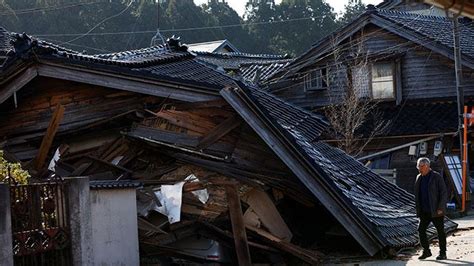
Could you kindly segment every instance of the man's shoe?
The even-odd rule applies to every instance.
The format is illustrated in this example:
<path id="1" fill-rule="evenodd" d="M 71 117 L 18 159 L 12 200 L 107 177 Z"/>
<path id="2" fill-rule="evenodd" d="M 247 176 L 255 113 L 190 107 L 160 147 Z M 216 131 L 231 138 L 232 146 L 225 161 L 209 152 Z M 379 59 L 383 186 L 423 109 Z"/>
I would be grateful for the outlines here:
<path id="1" fill-rule="evenodd" d="M 446 254 L 445 252 L 441 252 L 436 258 L 436 260 L 446 260 L 447 258 Z"/>
<path id="2" fill-rule="evenodd" d="M 422 255 L 417 258 L 420 260 L 422 260 L 427 258 L 431 256 L 432 256 L 432 254 L 430 250 L 426 250 L 424 251 L 423 251 Z"/>

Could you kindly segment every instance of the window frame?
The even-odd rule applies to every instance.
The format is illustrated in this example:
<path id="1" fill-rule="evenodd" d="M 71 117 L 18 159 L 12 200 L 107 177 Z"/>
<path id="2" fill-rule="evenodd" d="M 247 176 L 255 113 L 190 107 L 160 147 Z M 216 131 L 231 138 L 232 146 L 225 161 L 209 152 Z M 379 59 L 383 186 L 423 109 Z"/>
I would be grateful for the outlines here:
<path id="1" fill-rule="evenodd" d="M 369 85 L 370 93 L 371 100 L 380 101 L 390 101 L 397 100 L 398 96 L 397 91 L 397 77 L 399 74 L 397 70 L 397 61 L 395 60 L 386 60 L 382 61 L 375 61 L 370 64 L 370 68 L 369 73 L 370 77 L 370 81 Z M 373 85 L 374 81 L 373 72 L 373 68 L 378 64 L 390 64 L 391 68 L 392 78 L 393 97 L 377 98 L 374 97 L 374 90 Z"/>
<path id="2" fill-rule="evenodd" d="M 320 67 L 322 68 L 313 69 L 308 72 L 304 77 L 304 90 L 305 92 L 312 91 L 319 91 L 328 89 L 329 87 L 330 82 L 329 77 L 329 71 L 328 67 Z M 312 76 L 316 72 L 319 77 L 313 79 Z M 320 83 L 315 86 L 313 86 L 313 82 L 317 81 L 315 82 L 320 81 Z"/>

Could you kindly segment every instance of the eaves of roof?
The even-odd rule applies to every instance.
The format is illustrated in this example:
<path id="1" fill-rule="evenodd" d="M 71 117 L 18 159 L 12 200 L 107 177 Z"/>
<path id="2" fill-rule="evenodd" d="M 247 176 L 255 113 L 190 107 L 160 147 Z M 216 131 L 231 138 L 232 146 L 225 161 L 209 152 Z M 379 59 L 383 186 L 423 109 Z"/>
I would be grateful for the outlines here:
<path id="1" fill-rule="evenodd" d="M 84 58 L 75 61 L 74 57 L 70 58 L 64 58 L 52 56 L 40 56 L 40 63 L 45 64 L 52 63 L 60 67 L 61 66 L 79 69 L 86 71 L 91 70 L 101 71 L 105 73 L 113 73 L 131 77 L 141 78 L 145 80 L 169 82 L 176 85 L 180 85 L 186 87 L 195 87 L 203 90 L 212 91 L 217 95 L 219 90 L 228 84 L 223 85 L 212 83 L 170 76 L 161 74 L 153 73 L 151 69 L 153 66 L 157 66 L 156 61 L 160 60 L 151 60 L 144 62 L 131 63 L 115 62 L 107 62 L 104 64 L 95 60 L 95 58 L 91 58 L 90 60 L 84 60 Z M 228 81 L 232 82 L 230 76 Z"/>
<path id="2" fill-rule="evenodd" d="M 91 190 L 92 189 L 98 190 L 109 189 L 135 189 L 143 185 L 142 184 L 142 183 L 136 181 L 130 180 L 117 180 L 119 181 L 113 180 L 92 180 L 89 182 Z"/>

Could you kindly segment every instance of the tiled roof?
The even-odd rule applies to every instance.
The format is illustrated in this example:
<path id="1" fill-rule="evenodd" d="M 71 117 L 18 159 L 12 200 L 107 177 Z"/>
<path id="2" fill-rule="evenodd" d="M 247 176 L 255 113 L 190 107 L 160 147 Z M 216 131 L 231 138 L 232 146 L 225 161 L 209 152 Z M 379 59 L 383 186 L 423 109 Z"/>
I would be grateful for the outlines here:
<path id="1" fill-rule="evenodd" d="M 11 37 L 10 38 L 10 33 L 4 29 L 5 28 L 0 27 L 0 55 L 5 55 L 12 47 L 10 43 Z"/>
<path id="2" fill-rule="evenodd" d="M 146 60 L 155 60 L 159 59 L 162 60 L 171 59 L 175 59 L 175 57 L 179 56 L 178 54 L 165 47 L 160 45 L 160 46 L 147 47 L 147 48 L 132 50 L 106 54 L 97 54 L 92 56 L 95 57 L 108 60 L 124 62 L 142 62 Z M 181 56 L 192 56 L 188 53 L 182 53 Z"/>
<path id="3" fill-rule="evenodd" d="M 120 181 L 112 180 L 91 180 L 89 184 L 91 189 L 121 189 L 136 188 L 141 186 L 142 185 L 140 182 L 129 180 L 118 180 Z"/>
<path id="4" fill-rule="evenodd" d="M 13 35 L 18 47 L 15 48 L 17 55 L 29 53 L 33 49 L 35 49 L 34 56 L 30 54 L 31 61 L 39 58 L 46 60 L 53 60 L 58 61 L 72 65 L 76 64 L 96 69 L 103 69 L 106 71 L 118 71 L 123 74 L 138 75 L 145 78 L 165 80 L 211 88 L 217 91 L 226 86 L 235 85 L 235 81 L 231 77 L 219 72 L 208 66 L 198 61 L 194 55 L 186 51 L 186 47 L 176 42 L 171 45 L 174 40 L 170 40 L 170 45 L 166 47 L 158 46 L 136 50 L 108 54 L 88 55 L 73 51 L 54 44 L 35 39 L 22 34 Z"/>
<path id="5" fill-rule="evenodd" d="M 259 77 L 257 82 L 265 82 L 269 78 L 275 73 L 289 64 L 293 60 L 289 59 L 284 59 L 282 60 L 276 60 L 272 62 L 260 63 L 256 63 L 254 64 L 250 63 L 242 64 L 240 67 L 240 74 L 246 82 L 255 82 L 255 77 L 258 73 Z"/>
<path id="6" fill-rule="evenodd" d="M 182 60 L 165 64 L 154 65 L 145 68 L 133 69 L 141 72 L 148 71 L 154 75 L 158 76 L 171 77 L 184 82 L 188 80 L 201 83 L 204 85 L 209 84 L 219 89 L 224 87 L 229 86 L 235 85 L 235 81 L 230 77 L 204 65 L 193 58 L 193 59 Z"/>
<path id="7" fill-rule="evenodd" d="M 311 141 L 314 141 L 318 139 L 323 131 L 329 126 L 328 122 L 321 116 L 290 104 L 265 92 L 258 88 L 252 88 L 252 94 L 258 101 L 281 126 L 286 129 L 291 130 L 297 128 L 302 135 L 307 139 Z"/>
<path id="8" fill-rule="evenodd" d="M 288 59 L 288 55 L 279 55 L 259 54 L 237 53 L 214 53 L 200 52 L 196 51 L 197 59 L 199 60 L 217 67 L 221 67 L 227 70 L 238 70 L 241 65 L 246 64 L 263 64 L 275 62 L 277 60 Z"/>
<path id="9" fill-rule="evenodd" d="M 256 103 L 260 110 L 267 115 L 267 119 L 273 120 L 274 125 L 292 145 L 301 151 L 301 159 L 305 158 L 321 174 L 313 177 L 318 182 L 314 184 L 328 184 L 321 187 L 334 193 L 332 197 L 336 202 L 324 202 L 326 208 L 332 209 L 332 204 L 337 204 L 337 199 L 342 198 L 346 208 L 352 209 L 352 213 L 367 225 L 365 229 L 377 239 L 381 239 L 384 246 L 399 248 L 418 245 L 417 227 L 418 221 L 415 211 L 414 196 L 386 180 L 366 167 L 358 161 L 341 150 L 322 142 L 316 141 L 313 135 L 308 134 L 308 129 L 315 125 L 309 125 L 307 120 L 295 124 L 289 111 L 295 108 L 268 93 L 257 89 L 249 88 L 241 91 Z M 455 228 L 456 224 L 447 219 L 445 226 L 448 231 Z M 309 120 L 315 123 L 324 121 L 319 119 Z M 288 113 L 288 117 L 281 118 L 281 113 Z M 429 233 L 433 235 L 436 231 L 431 228 Z M 270 134 L 275 131 L 268 131 L 260 134 Z M 326 125 L 320 124 L 321 129 Z M 304 176 L 299 178 L 304 181 Z M 335 216 L 345 214 L 339 213 Z"/>
<path id="10" fill-rule="evenodd" d="M 218 52 L 218 49 L 222 47 L 227 46 L 231 48 L 234 52 L 238 52 L 238 49 L 234 46 L 227 40 L 215 40 L 217 41 L 213 41 L 197 43 L 186 44 L 186 46 L 188 46 L 189 51 L 197 52 L 210 52 L 208 53 Z"/>
<path id="11" fill-rule="evenodd" d="M 449 48 L 453 48 L 453 22 L 448 17 L 432 16 L 422 15 L 414 13 L 393 11 L 389 10 L 377 9 L 376 15 L 389 20 L 405 29 L 419 34 L 428 39 L 432 40 Z M 462 54 L 474 58 L 474 27 L 473 22 L 469 19 L 461 18 L 459 23 L 460 33 L 460 45 Z"/>

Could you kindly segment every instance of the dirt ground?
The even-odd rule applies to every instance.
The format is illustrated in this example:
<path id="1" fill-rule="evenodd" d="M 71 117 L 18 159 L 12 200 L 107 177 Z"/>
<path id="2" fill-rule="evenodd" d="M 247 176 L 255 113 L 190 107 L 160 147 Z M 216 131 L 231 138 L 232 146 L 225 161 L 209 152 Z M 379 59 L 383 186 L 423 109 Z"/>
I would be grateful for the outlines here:
<path id="1" fill-rule="evenodd" d="M 418 260 L 418 256 L 420 256 L 422 251 L 421 248 L 411 249 L 401 251 L 395 259 L 385 260 L 373 260 L 355 259 L 350 262 L 340 263 L 330 263 L 326 265 L 361 265 L 382 265 L 386 266 L 405 265 L 474 265 L 474 212 L 468 216 L 456 219 L 452 219 L 459 225 L 457 231 L 449 235 L 447 239 L 447 260 L 437 261 L 436 256 L 438 255 L 439 249 L 437 240 L 431 242 L 431 249 L 433 256 L 424 260 Z"/>

